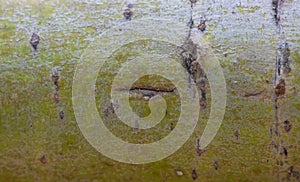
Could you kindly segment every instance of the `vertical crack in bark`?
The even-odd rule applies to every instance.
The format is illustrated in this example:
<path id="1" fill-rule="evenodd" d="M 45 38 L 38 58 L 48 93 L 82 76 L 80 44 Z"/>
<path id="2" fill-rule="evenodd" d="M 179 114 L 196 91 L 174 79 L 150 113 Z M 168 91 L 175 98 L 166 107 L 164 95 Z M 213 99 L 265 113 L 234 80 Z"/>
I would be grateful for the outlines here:
<path id="1" fill-rule="evenodd" d="M 58 115 L 60 119 L 64 119 L 64 112 L 62 106 L 60 102 L 59 92 L 60 88 L 59 83 L 59 72 L 61 71 L 60 67 L 54 67 L 52 70 L 52 74 L 51 76 L 53 83 L 55 87 L 55 89 L 54 89 L 52 97 L 54 102 L 57 106 L 59 109 L 59 113 Z"/>
<path id="2" fill-rule="evenodd" d="M 283 3 L 283 0 L 272 0 L 273 9 L 274 13 L 274 17 L 275 19 L 276 25 L 278 25 L 280 21 L 280 10 L 282 9 L 280 9 Z"/>
<path id="3" fill-rule="evenodd" d="M 288 42 L 286 40 L 286 35 L 284 34 L 281 17 L 282 9 L 284 0 L 272 0 L 274 15 L 277 31 L 277 33 L 281 38 L 279 47 L 277 51 L 277 55 L 275 58 L 276 67 L 275 70 L 275 77 L 274 84 L 275 82 L 274 93 L 274 102 L 275 116 L 275 120 L 270 129 L 272 139 L 271 146 L 273 146 L 276 163 L 281 168 L 280 171 L 285 170 L 285 166 L 289 166 L 286 171 L 286 176 L 281 179 L 278 171 L 277 177 L 279 181 L 283 180 L 287 180 L 289 181 L 291 177 L 296 177 L 299 172 L 294 170 L 294 166 L 290 165 L 287 157 L 288 155 L 288 151 L 286 145 L 282 139 L 281 134 L 281 129 L 280 125 L 282 124 L 284 125 L 283 129 L 287 132 L 291 129 L 291 124 L 289 120 L 282 118 L 280 111 L 280 106 L 281 108 L 282 103 L 286 102 L 285 96 L 286 94 L 286 79 L 291 71 L 290 62 L 291 62 L 290 57 L 290 50 Z"/>
<path id="4" fill-rule="evenodd" d="M 206 94 L 206 85 L 207 79 L 204 71 L 200 64 L 197 62 L 197 58 L 201 55 L 201 50 L 199 46 L 192 41 L 191 36 L 192 30 L 194 27 L 193 13 L 194 9 L 193 8 L 196 1 L 191 1 L 190 18 L 188 25 L 189 26 L 189 30 L 187 36 L 187 37 L 184 43 L 181 47 L 181 54 L 183 62 L 183 65 L 189 74 L 190 76 L 190 83 L 193 82 L 195 83 L 197 88 L 201 93 L 199 103 L 202 108 L 206 108 L 207 103 Z"/>
<path id="5" fill-rule="evenodd" d="M 190 19 L 188 23 L 189 30 L 185 41 L 181 47 L 181 51 L 180 55 L 182 56 L 182 63 L 184 67 L 187 71 L 189 75 L 189 83 L 191 84 L 195 84 L 197 89 L 198 93 L 201 93 L 199 100 L 199 103 L 202 109 L 205 109 L 207 105 L 206 90 L 207 77 L 201 65 L 201 63 L 197 62 L 197 60 L 201 55 L 202 50 L 200 46 L 193 42 L 192 37 L 191 38 L 193 29 L 195 29 L 193 17 L 194 9 L 193 9 L 196 2 L 195 0 L 191 0 Z M 200 143 L 200 139 L 197 135 L 196 137 L 196 141 L 195 148 L 196 155 L 201 156 L 206 150 L 201 149 Z"/>

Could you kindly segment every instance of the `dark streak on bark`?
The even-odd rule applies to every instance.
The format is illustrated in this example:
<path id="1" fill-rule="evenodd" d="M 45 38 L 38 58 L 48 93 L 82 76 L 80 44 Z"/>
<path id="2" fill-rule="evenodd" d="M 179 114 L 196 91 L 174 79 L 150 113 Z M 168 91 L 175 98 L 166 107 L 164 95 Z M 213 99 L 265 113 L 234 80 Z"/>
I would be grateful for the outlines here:
<path id="1" fill-rule="evenodd" d="M 134 87 L 130 88 L 130 91 L 135 92 L 142 92 L 147 93 L 147 92 L 155 94 L 156 93 L 172 93 L 177 89 L 171 88 L 158 88 L 146 87 L 148 88 L 144 87 L 146 88 L 140 87 Z"/>
<path id="2" fill-rule="evenodd" d="M 272 0 L 275 21 L 278 33 L 282 38 L 275 60 L 276 65 L 275 72 L 274 103 L 275 116 L 275 120 L 270 129 L 271 133 L 272 141 L 275 150 L 276 162 L 282 168 L 285 164 L 289 164 L 287 157 L 288 151 L 286 147 L 284 147 L 284 141 L 282 141 L 281 134 L 280 126 L 281 122 L 284 126 L 283 129 L 287 132 L 289 132 L 292 126 L 289 120 L 281 121 L 280 112 L 280 104 L 284 101 L 284 97 L 286 93 L 286 78 L 291 71 L 290 64 L 291 60 L 290 59 L 290 50 L 288 42 L 286 41 L 286 37 L 283 30 L 281 16 L 281 11 L 283 6 L 284 0 Z M 290 180 L 290 177 L 294 177 L 299 180 L 299 172 L 294 170 L 292 165 L 287 171 L 287 175 L 284 179 Z M 278 174 L 278 180 L 281 181 L 279 173 Z M 282 158 L 283 154 L 287 158 L 285 159 Z M 282 161 L 285 160 L 285 162 Z"/>
<path id="3" fill-rule="evenodd" d="M 258 96 L 265 92 L 266 89 L 264 89 L 262 90 L 257 92 L 251 93 L 246 93 L 245 92 L 244 97 L 253 97 Z"/>
<path id="4" fill-rule="evenodd" d="M 195 1 L 190 1 L 191 3 L 190 16 L 189 24 L 188 22 L 189 30 L 187 36 L 187 37 L 184 43 L 181 47 L 181 54 L 183 62 L 183 65 L 189 74 L 190 76 L 190 82 L 193 81 L 196 85 L 197 89 L 201 92 L 201 97 L 199 101 L 199 103 L 202 108 L 206 108 L 207 103 L 206 92 L 206 83 L 207 79 L 203 69 L 199 63 L 197 61 L 198 56 L 200 56 L 199 53 L 199 45 L 196 44 L 192 41 L 191 36 L 192 29 L 194 28 L 193 11 L 193 5 L 197 2 Z"/>

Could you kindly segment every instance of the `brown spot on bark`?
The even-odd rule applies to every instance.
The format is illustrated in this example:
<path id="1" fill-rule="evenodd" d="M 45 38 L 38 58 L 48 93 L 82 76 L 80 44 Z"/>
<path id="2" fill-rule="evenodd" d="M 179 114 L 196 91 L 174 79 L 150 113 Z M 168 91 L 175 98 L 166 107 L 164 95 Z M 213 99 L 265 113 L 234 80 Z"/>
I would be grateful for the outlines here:
<path id="1" fill-rule="evenodd" d="M 280 79 L 279 83 L 276 85 L 275 90 L 275 94 L 277 97 L 285 95 L 286 89 L 286 84 L 284 79 Z"/>

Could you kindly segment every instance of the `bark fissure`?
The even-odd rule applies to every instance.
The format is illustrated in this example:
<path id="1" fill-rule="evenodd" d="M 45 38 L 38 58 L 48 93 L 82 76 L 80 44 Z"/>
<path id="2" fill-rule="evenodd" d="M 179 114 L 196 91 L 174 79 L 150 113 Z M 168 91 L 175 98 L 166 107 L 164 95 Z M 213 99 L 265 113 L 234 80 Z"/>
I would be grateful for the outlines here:
<path id="1" fill-rule="evenodd" d="M 277 33 L 281 40 L 276 54 L 275 61 L 275 68 L 274 91 L 274 105 L 275 115 L 274 122 L 271 127 L 270 130 L 272 140 L 271 143 L 273 147 L 276 161 L 280 168 L 280 171 L 286 171 L 286 176 L 281 176 L 279 172 L 277 173 L 278 180 L 290 180 L 291 177 L 295 177 L 299 172 L 294 170 L 293 166 L 289 163 L 288 159 L 288 155 L 287 144 L 283 140 L 281 136 L 283 132 L 289 132 L 291 128 L 291 123 L 285 118 L 281 114 L 281 105 L 286 102 L 286 91 L 287 81 L 288 74 L 292 71 L 290 65 L 291 61 L 290 56 L 290 50 L 286 35 L 285 35 L 281 17 L 284 3 L 284 0 L 273 0 L 272 2 Z M 280 127 L 283 123 L 284 127 L 281 127 Z"/>

